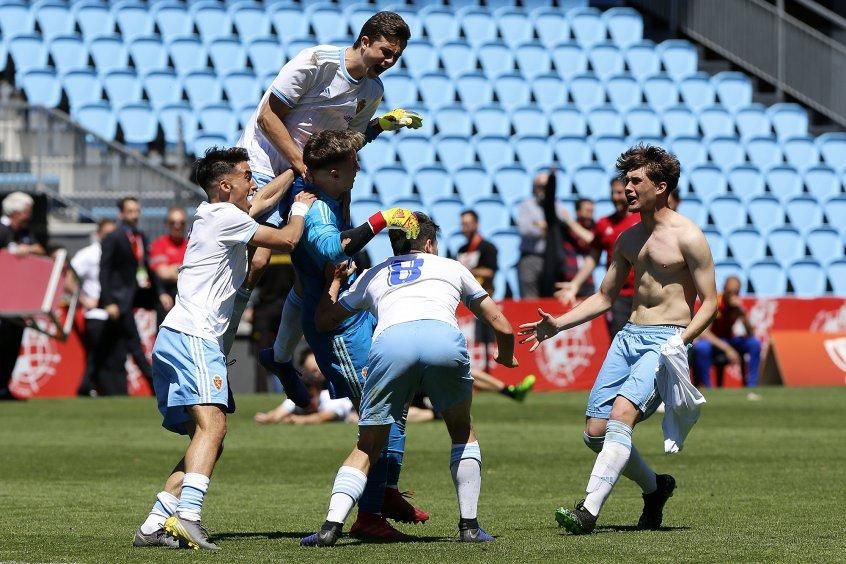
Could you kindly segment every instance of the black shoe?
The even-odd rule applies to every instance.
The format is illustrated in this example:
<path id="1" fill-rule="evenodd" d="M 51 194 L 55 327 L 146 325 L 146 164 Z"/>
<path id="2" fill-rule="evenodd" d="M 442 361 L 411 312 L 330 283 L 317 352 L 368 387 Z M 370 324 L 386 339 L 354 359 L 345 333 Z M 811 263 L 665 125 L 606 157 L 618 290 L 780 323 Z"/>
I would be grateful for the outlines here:
<path id="1" fill-rule="evenodd" d="M 292 362 L 278 363 L 274 358 L 274 353 L 272 348 L 265 348 L 260 351 L 258 357 L 260 364 L 270 373 L 278 377 L 288 398 L 292 400 L 299 408 L 308 408 L 311 404 L 311 397 L 309 391 L 303 383 L 300 374 L 294 367 Z"/>
<path id="2" fill-rule="evenodd" d="M 590 513 L 584 506 L 584 500 L 581 500 L 574 509 L 566 509 L 562 507 L 556 510 L 555 518 L 559 525 L 574 535 L 587 534 L 591 533 L 594 529 L 596 525 L 597 517 Z"/>
<path id="3" fill-rule="evenodd" d="M 318 532 L 301 539 L 300 545 L 308 547 L 316 547 L 333 546 L 342 535 L 342 524 L 338 523 L 331 523 L 327 521 Z"/>
<path id="4" fill-rule="evenodd" d="M 492 542 L 496 539 L 479 526 L 477 519 L 461 519 L 459 523 L 459 541 L 464 542 L 476 543 L 479 542 Z"/>
<path id="5" fill-rule="evenodd" d="M 674 478 L 669 474 L 656 476 L 657 489 L 653 492 L 649 494 L 643 494 L 644 506 L 643 510 L 638 522 L 638 528 L 648 530 L 657 530 L 662 524 L 664 506 L 668 500 L 673 495 L 676 485 Z"/>

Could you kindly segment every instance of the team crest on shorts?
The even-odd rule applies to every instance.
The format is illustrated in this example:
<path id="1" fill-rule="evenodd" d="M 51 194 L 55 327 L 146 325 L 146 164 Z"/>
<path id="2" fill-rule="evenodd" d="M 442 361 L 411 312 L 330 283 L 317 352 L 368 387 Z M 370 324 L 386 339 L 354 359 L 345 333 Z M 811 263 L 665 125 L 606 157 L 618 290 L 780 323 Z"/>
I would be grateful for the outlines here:
<path id="1" fill-rule="evenodd" d="M 221 390 L 223 381 L 222 382 L 222 378 L 218 375 L 215 375 L 213 379 L 213 383 L 215 387 L 217 390 Z"/>

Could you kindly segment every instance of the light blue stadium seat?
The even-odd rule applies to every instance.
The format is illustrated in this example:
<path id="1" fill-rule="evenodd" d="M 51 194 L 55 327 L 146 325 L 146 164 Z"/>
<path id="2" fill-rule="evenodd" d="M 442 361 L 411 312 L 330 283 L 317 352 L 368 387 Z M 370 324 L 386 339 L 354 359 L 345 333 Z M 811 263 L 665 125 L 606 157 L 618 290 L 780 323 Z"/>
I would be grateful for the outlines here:
<path id="1" fill-rule="evenodd" d="M 112 14 L 109 9 L 107 4 L 102 4 L 94 2 L 81 2 L 73 5 L 74 16 L 81 30 L 83 37 L 91 37 L 97 35 L 108 35 L 115 32 L 115 22 Z"/>
<path id="2" fill-rule="evenodd" d="M 370 200 L 375 199 L 381 202 L 380 198 L 374 187 L 373 182 L 369 175 L 363 171 L 359 171 L 356 175 L 351 195 L 351 201 L 364 200 Z M 355 225 L 360 225 L 360 223 L 352 223 Z"/>
<path id="3" fill-rule="evenodd" d="M 716 92 L 710 80 L 710 76 L 706 73 L 695 73 L 685 77 L 679 82 L 678 86 L 682 101 L 686 105 L 696 113 L 706 108 L 716 104 Z"/>
<path id="4" fill-rule="evenodd" d="M 137 73 L 142 76 L 152 71 L 164 70 L 168 68 L 168 53 L 165 46 L 158 37 L 140 37 L 129 43 L 128 49 Z"/>
<path id="5" fill-rule="evenodd" d="M 791 198 L 786 204 L 787 216 L 791 225 L 801 232 L 806 233 L 814 228 L 822 226 L 823 222 L 823 211 L 816 199 L 806 194 Z"/>
<path id="6" fill-rule="evenodd" d="M 93 38 L 88 44 L 88 51 L 94 61 L 94 67 L 101 76 L 108 72 L 115 70 L 125 70 L 129 65 L 129 52 L 120 36 L 114 35 L 106 35 Z"/>
<path id="7" fill-rule="evenodd" d="M 766 241 L 762 235 L 754 228 L 741 228 L 735 230 L 728 234 L 727 241 L 733 260 L 747 268 L 753 264 L 766 258 Z"/>
<path id="8" fill-rule="evenodd" d="M 115 140 L 117 129 L 117 121 L 116 116 L 107 102 L 103 101 L 99 101 L 91 104 L 85 104 L 77 108 L 73 117 L 81 126 L 93 132 L 106 140 Z"/>
<path id="9" fill-rule="evenodd" d="M 612 106 L 606 105 L 601 107 L 595 108 L 588 112 L 587 118 L 590 129 L 593 136 L 601 136 L 605 135 L 616 136 L 622 136 L 624 133 L 624 122 L 622 117 Z"/>
<path id="10" fill-rule="evenodd" d="M 177 2 L 155 2 L 150 8 L 152 15 L 161 34 L 162 40 L 166 43 L 175 38 L 187 36 L 193 34 L 194 23 L 193 18 L 185 6 Z"/>
<path id="11" fill-rule="evenodd" d="M 369 173 L 374 171 L 382 167 L 395 164 L 395 149 L 389 137 L 385 135 L 378 137 L 366 145 L 359 153 L 360 166 Z"/>
<path id="12" fill-rule="evenodd" d="M 516 229 L 506 229 L 493 232 L 490 236 L 489 239 L 497 249 L 497 263 L 500 270 L 506 270 L 516 265 L 520 258 L 520 248 L 521 236 Z"/>
<path id="13" fill-rule="evenodd" d="M 836 172 L 830 166 L 813 166 L 804 172 L 804 183 L 810 194 L 814 196 L 819 202 L 823 202 L 830 198 L 840 194 L 841 192 L 840 184 Z"/>
<path id="14" fill-rule="evenodd" d="M 788 276 L 795 296 L 801 298 L 811 298 L 823 296 L 826 292 L 827 286 L 826 271 L 819 262 L 813 259 L 802 259 L 791 264 L 788 270 Z"/>
<path id="15" fill-rule="evenodd" d="M 573 77 L 570 82 L 569 87 L 572 98 L 575 105 L 580 111 L 586 112 L 596 107 L 602 106 L 605 102 L 605 90 L 601 82 L 592 74 L 581 74 Z"/>
<path id="16" fill-rule="evenodd" d="M 418 97 L 417 89 L 414 79 L 409 75 L 401 73 L 392 73 L 380 78 L 384 86 L 384 100 L 387 105 L 391 107 L 405 107 L 416 104 Z"/>
<path id="17" fill-rule="evenodd" d="M 453 181 L 459 198 L 467 204 L 481 198 L 493 197 L 493 183 L 488 173 L 480 166 L 473 165 L 461 167 L 454 171 L 453 176 Z"/>
<path id="18" fill-rule="evenodd" d="M 548 113 L 553 112 L 557 107 L 567 104 L 568 91 L 564 82 L 557 76 L 553 74 L 547 74 L 534 77 L 531 87 L 533 97 L 540 109 Z"/>
<path id="19" fill-rule="evenodd" d="M 350 214 L 351 222 L 355 225 L 360 225 L 367 221 L 373 214 L 381 210 L 382 206 L 382 202 L 377 198 L 369 197 L 357 197 L 357 186 L 353 188 L 352 195 L 354 196 L 350 204 Z M 357 177 L 356 182 L 359 181 Z"/>
<path id="20" fill-rule="evenodd" d="M 718 230 L 725 234 L 746 226 L 746 208 L 739 199 L 734 196 L 726 195 L 714 197 L 708 205 L 711 219 Z"/>
<path id="21" fill-rule="evenodd" d="M 102 88 L 99 79 L 94 71 L 90 69 L 83 69 L 69 72 L 61 76 L 62 86 L 67 97 L 72 116 L 76 114 L 75 110 L 82 105 L 96 102 L 102 99 Z"/>
<path id="22" fill-rule="evenodd" d="M 402 54 L 401 61 L 409 74 L 414 77 L 418 77 L 428 73 L 433 73 L 438 72 L 439 64 L 439 58 L 438 51 L 432 44 L 427 41 L 416 39 L 411 39 Z"/>
<path id="23" fill-rule="evenodd" d="M 283 48 L 279 41 L 273 37 L 254 37 L 246 47 L 248 57 L 257 76 L 263 76 L 269 74 L 277 74 L 286 61 Z"/>
<path id="24" fill-rule="evenodd" d="M 519 46 L 528 42 L 532 41 L 534 30 L 532 21 L 528 15 L 523 10 L 511 8 L 503 8 L 495 11 L 494 15 L 499 29 L 500 34 L 504 41 L 510 48 L 515 49 Z"/>
<path id="25" fill-rule="evenodd" d="M 782 226 L 785 222 L 784 208 L 779 200 L 769 195 L 752 198 L 747 204 L 747 208 L 751 221 L 752 225 L 762 233 L 768 233 L 774 229 Z"/>
<path id="26" fill-rule="evenodd" d="M 587 134 L 587 122 L 583 113 L 578 110 L 575 106 L 568 105 L 554 109 L 549 115 L 549 120 L 552 127 L 553 133 L 556 137 L 561 136 L 571 136 L 569 135 L 583 136 Z"/>
<path id="27" fill-rule="evenodd" d="M 428 206 L 430 214 L 435 222 L 441 227 L 441 231 L 444 236 L 448 237 L 459 230 L 460 224 L 460 214 L 465 208 L 464 202 L 457 198 L 444 198 L 436 201 Z M 442 249 L 441 255 L 444 256 L 446 249 Z"/>
<path id="28" fill-rule="evenodd" d="M 558 44 L 569 40 L 570 34 L 569 22 L 560 10 L 555 8 L 539 8 L 531 12 L 531 17 L 540 42 L 549 49 L 554 48 Z"/>
<path id="29" fill-rule="evenodd" d="M 128 145 L 144 150 L 148 144 L 156 139 L 158 127 L 158 122 L 151 106 L 146 103 L 126 104 L 117 111 L 118 122 L 123 133 L 124 142 Z"/>
<path id="30" fill-rule="evenodd" d="M 155 109 L 163 106 L 180 102 L 182 99 L 182 85 L 177 75 L 170 69 L 149 72 L 143 79 L 143 85 L 150 103 Z"/>
<path id="31" fill-rule="evenodd" d="M 532 135 L 547 136 L 549 135 L 550 126 L 546 115 L 540 108 L 533 106 L 525 106 L 514 109 L 511 113 L 511 122 L 515 131 L 518 136 Z"/>
<path id="32" fill-rule="evenodd" d="M 745 150 L 738 137 L 730 136 L 714 136 L 708 142 L 708 149 L 712 163 L 724 171 L 727 171 L 736 166 L 744 164 L 745 160 Z"/>
<path id="33" fill-rule="evenodd" d="M 552 146 L 547 135 L 530 135 L 522 136 L 512 139 L 518 160 L 526 170 L 534 172 L 540 169 L 548 169 L 555 160 Z"/>
<path id="34" fill-rule="evenodd" d="M 803 137 L 791 137 L 782 141 L 782 147 L 787 163 L 801 171 L 803 171 L 819 164 L 820 158 L 819 151 L 813 137 Z"/>
<path id="35" fill-rule="evenodd" d="M 229 14 L 238 35 L 242 42 L 246 44 L 260 37 L 265 37 L 271 34 L 271 19 L 267 17 L 264 7 L 259 4 L 238 3 L 229 7 Z"/>
<path id="36" fill-rule="evenodd" d="M 531 174 L 520 166 L 512 165 L 510 166 L 502 167 L 493 173 L 492 179 L 502 200 L 506 205 L 514 207 L 523 200 L 532 197 L 532 184 L 533 180 Z"/>
<path id="37" fill-rule="evenodd" d="M 509 229 L 511 225 L 511 217 L 509 208 L 498 198 L 494 197 L 488 197 L 479 199 L 472 203 L 471 208 L 479 215 L 479 229 L 483 235 L 488 236 L 494 232 L 501 230 Z"/>
<path id="38" fill-rule="evenodd" d="M 28 71 L 47 67 L 48 57 L 48 49 L 41 37 L 35 34 L 24 35 L 16 35 L 6 40 L 9 53 L 14 63 L 16 73 L 18 77 L 22 77 Z"/>
<path id="39" fill-rule="evenodd" d="M 697 136 L 699 131 L 699 125 L 697 117 L 690 109 L 685 106 L 678 105 L 665 109 L 661 116 L 664 129 L 668 137 L 688 136 Z"/>
<path id="40" fill-rule="evenodd" d="M 691 187 L 696 196 L 706 203 L 711 202 L 714 198 L 728 194 L 728 185 L 722 169 L 714 165 L 701 165 L 695 167 L 687 173 L 688 179 Z"/>
<path id="41" fill-rule="evenodd" d="M 623 113 L 642 105 L 642 94 L 640 85 L 632 75 L 624 74 L 609 77 L 605 82 L 605 89 L 611 104 L 620 112 Z"/>
<path id="42" fill-rule="evenodd" d="M 161 106 L 157 111 L 158 119 L 163 131 L 165 144 L 169 147 L 174 147 L 181 139 L 185 144 L 186 149 L 190 154 L 192 151 L 192 143 L 197 134 L 198 128 L 197 118 L 189 105 L 184 102 Z"/>
<path id="43" fill-rule="evenodd" d="M 698 198 L 694 196 L 685 196 L 681 202 L 679 208 L 679 212 L 692 220 L 697 225 L 704 228 L 708 220 L 708 207 Z"/>
<path id="44" fill-rule="evenodd" d="M 559 44 L 554 47 L 552 51 L 552 57 L 558 75 L 565 80 L 570 80 L 577 76 L 583 75 L 587 73 L 588 65 L 587 53 L 577 43 L 568 41 Z"/>
<path id="45" fill-rule="evenodd" d="M 236 108 L 251 104 L 257 106 L 263 94 L 261 86 L 256 76 L 250 70 L 243 70 L 239 71 L 234 71 L 220 78 L 223 90 L 231 106 Z"/>
<path id="46" fill-rule="evenodd" d="M 725 237 L 717 230 L 713 228 L 705 228 L 703 231 L 709 246 L 713 259 L 715 263 L 726 260 L 728 256 L 728 245 Z M 684 206 L 686 200 L 683 200 L 680 207 Z"/>
<path id="47" fill-rule="evenodd" d="M 629 144 L 625 138 L 621 136 L 601 136 L 593 138 L 593 148 L 596 159 L 601 166 L 607 171 L 614 171 L 615 166 L 618 156 L 629 148 Z"/>
<path id="48" fill-rule="evenodd" d="M 678 104 L 678 91 L 675 83 L 669 75 L 665 74 L 660 74 L 646 78 L 643 82 L 643 90 L 647 103 L 657 111 L 662 112 L 666 109 Z"/>
<path id="49" fill-rule="evenodd" d="M 615 209 L 612 201 L 608 198 L 601 198 L 594 201 L 595 208 L 594 209 L 594 217 L 599 218 L 608 216 L 614 213 Z M 601 260 L 604 262 L 604 256 Z"/>
<path id="50" fill-rule="evenodd" d="M 229 15 L 223 7 L 215 2 L 211 1 L 208 2 L 204 1 L 193 4 L 190 9 L 192 14 L 201 39 L 207 45 L 212 41 L 216 39 L 230 36 L 233 32 L 233 26 Z"/>
<path id="51" fill-rule="evenodd" d="M 588 59 L 595 75 L 601 80 L 606 80 L 612 76 L 620 74 L 624 72 L 625 64 L 622 51 L 613 43 L 606 42 L 593 45 L 588 52 Z"/>
<path id="52" fill-rule="evenodd" d="M 5 2 L 0 5 L 0 31 L 6 40 L 16 35 L 24 35 L 33 33 L 35 30 L 35 19 L 33 14 L 25 2 L 17 3 Z"/>
<path id="53" fill-rule="evenodd" d="M 772 135 L 772 127 L 766 109 L 763 105 L 755 103 L 737 110 L 734 116 L 734 119 L 741 138 L 748 139 L 757 136 L 768 136 Z"/>
<path id="54" fill-rule="evenodd" d="M 348 31 L 348 24 L 344 13 L 338 9 L 336 5 L 322 2 L 308 6 L 306 10 L 308 15 L 317 40 L 319 44 L 332 44 L 332 39 L 340 35 L 346 35 Z M 356 34 L 360 30 L 355 30 Z"/>
<path id="55" fill-rule="evenodd" d="M 455 89 L 452 80 L 446 75 L 442 73 L 427 73 L 419 78 L 417 83 L 424 105 L 432 110 L 436 110 L 442 107 L 452 105 L 455 101 Z"/>
<path id="56" fill-rule="evenodd" d="M 239 131 L 238 117 L 229 104 L 225 103 L 218 103 L 205 106 L 196 112 L 200 128 L 206 134 L 210 133 L 221 135 L 230 140 L 237 135 Z"/>
<path id="57" fill-rule="evenodd" d="M 725 71 L 716 74 L 712 79 L 720 103 L 730 111 L 734 112 L 746 107 L 752 103 L 752 86 L 751 81 L 744 73 L 729 71 Z"/>
<path id="58" fill-rule="evenodd" d="M 123 40 L 128 43 L 139 37 L 146 37 L 154 35 L 155 22 L 148 8 L 141 4 L 126 3 L 113 5 L 113 14 Z"/>
<path id="59" fill-rule="evenodd" d="M 781 297 L 785 295 L 787 291 L 787 276 L 784 268 L 780 263 L 770 260 L 764 260 L 750 266 L 748 270 L 749 279 L 756 297 L 763 298 Z"/>
<path id="60" fill-rule="evenodd" d="M 846 296 L 846 259 L 839 259 L 828 264 L 826 269 L 828 274 L 828 278 L 832 285 L 833 295 L 840 297 Z"/>
<path id="61" fill-rule="evenodd" d="M 846 166 L 846 133 L 842 132 L 833 132 L 831 133 L 824 133 L 817 138 L 817 143 L 824 162 L 830 167 L 836 170 L 843 170 Z"/>
<path id="62" fill-rule="evenodd" d="M 25 72 L 22 77 L 21 86 L 26 96 L 28 103 L 52 108 L 58 106 L 61 101 L 62 95 L 62 89 L 60 80 L 55 71 L 51 69 L 47 68 L 45 69 L 33 69 Z"/>
<path id="63" fill-rule="evenodd" d="M 414 198 L 412 177 L 400 166 L 384 166 L 368 173 L 375 187 L 381 197 L 382 201 L 386 203 L 391 203 L 403 198 Z"/>
<path id="64" fill-rule="evenodd" d="M 301 6 L 296 4 L 279 3 L 277 4 L 270 4 L 267 8 L 267 12 L 269 16 L 278 37 L 285 39 L 288 38 L 301 38 L 309 35 L 309 21 L 307 13 L 303 10 Z"/>
<path id="65" fill-rule="evenodd" d="M 616 7 L 608 10 L 602 14 L 602 18 L 607 28 L 612 41 L 621 47 L 627 47 L 642 40 L 643 32 L 643 21 L 641 16 L 636 10 L 626 7 Z"/>
<path id="66" fill-rule="evenodd" d="M 662 132 L 662 128 L 661 121 L 657 113 L 650 108 L 645 106 L 634 108 L 627 112 L 625 119 L 626 127 L 631 135 L 640 135 L 661 136 Z"/>
<path id="67" fill-rule="evenodd" d="M 580 167 L 589 165 L 593 162 L 592 148 L 584 136 L 576 134 L 557 137 L 554 142 L 554 148 L 559 165 L 569 173 L 572 174 Z"/>
<path id="68" fill-rule="evenodd" d="M 456 85 L 457 92 L 461 101 L 461 105 L 469 111 L 474 111 L 492 103 L 494 94 L 492 83 L 485 76 L 480 73 L 468 73 L 457 78 Z"/>
<path id="69" fill-rule="evenodd" d="M 377 235 L 367 244 L 366 249 L 373 265 L 376 265 L 394 256 L 389 235 L 386 233 L 381 233 Z"/>
<path id="70" fill-rule="evenodd" d="M 804 240 L 799 231 L 791 227 L 781 227 L 771 230 L 767 236 L 767 244 L 774 260 L 785 266 L 805 256 L 805 247 Z"/>
<path id="71" fill-rule="evenodd" d="M 452 180 L 448 172 L 444 168 L 439 165 L 429 165 L 417 169 L 414 175 L 414 182 L 423 204 L 428 208 L 437 200 L 445 198 L 451 198 L 455 197 Z"/>
<path id="72" fill-rule="evenodd" d="M 730 277 L 734 276 L 741 280 L 742 289 L 746 289 L 747 285 L 747 278 L 745 269 L 735 261 L 731 260 L 725 260 L 723 261 L 715 262 L 716 285 L 718 290 L 723 288 L 726 280 Z"/>
<path id="73" fill-rule="evenodd" d="M 469 44 L 462 40 L 454 40 L 441 45 L 439 49 L 441 60 L 444 66 L 445 72 L 448 76 L 454 79 L 463 74 L 468 73 L 475 72 L 477 64 L 476 60 L 476 56 L 473 49 Z"/>
<path id="74" fill-rule="evenodd" d="M 571 175 L 574 189 L 577 194 L 582 197 L 594 198 L 597 193 L 605 193 L 609 184 L 609 176 L 603 167 L 595 165 L 588 165 L 577 168 Z"/>
<path id="75" fill-rule="evenodd" d="M 751 163 L 763 170 L 767 169 L 771 167 L 783 164 L 782 152 L 778 141 L 773 137 L 766 137 L 761 136 L 754 137 L 746 141 L 746 151 Z"/>
<path id="76" fill-rule="evenodd" d="M 462 8 L 457 15 L 460 19 L 464 37 L 465 37 L 468 43 L 475 47 L 497 39 L 497 24 L 491 13 L 486 9 L 476 7 Z"/>
<path id="77" fill-rule="evenodd" d="M 550 50 L 542 44 L 538 42 L 527 42 L 516 47 L 514 51 L 520 74 L 528 79 L 533 80 L 539 77 L 547 75 L 552 72 L 553 63 Z"/>
<path id="78" fill-rule="evenodd" d="M 132 69 L 125 69 L 123 70 L 113 70 L 101 76 L 102 83 L 106 94 L 113 108 L 120 108 L 127 104 L 141 102 L 143 93 L 142 83 L 135 71 Z"/>
<path id="79" fill-rule="evenodd" d="M 195 156 L 202 157 L 206 151 L 214 147 L 222 148 L 230 145 L 230 140 L 223 136 L 215 134 L 210 134 L 198 133 L 193 141 L 192 145 Z"/>
<path id="80" fill-rule="evenodd" d="M 465 166 L 473 166 L 475 163 L 475 151 L 470 138 L 457 136 L 440 136 L 432 142 L 434 142 L 440 163 L 449 171 L 453 172 L 458 169 Z"/>
<path id="81" fill-rule="evenodd" d="M 745 202 L 749 202 L 751 199 L 765 194 L 765 184 L 763 175 L 758 168 L 747 164 L 743 164 L 732 168 L 725 174 L 732 193 Z"/>
<path id="82" fill-rule="evenodd" d="M 368 4 L 360 2 L 359 0 L 355 0 L 351 3 L 341 2 L 341 5 L 344 6 L 344 12 L 349 28 L 353 35 L 357 36 L 359 32 L 368 19 L 374 15 L 374 10 Z M 413 33 L 411 37 L 416 37 Z"/>
<path id="83" fill-rule="evenodd" d="M 420 13 L 417 8 L 410 6 L 405 6 L 392 2 L 390 5 L 392 10 L 401 16 L 411 31 L 411 37 L 422 38 L 425 34 L 423 27 L 423 21 Z M 357 29 L 353 29 L 353 33 L 358 34 L 361 28 Z M 371 17 L 373 14 L 373 9 L 368 7 Z M 381 0 L 377 0 L 375 4 L 379 5 Z"/>
<path id="84" fill-rule="evenodd" d="M 666 73 L 675 81 L 679 81 L 697 71 L 698 61 L 698 55 L 695 48 L 690 42 L 683 40 L 670 39 L 662 42 L 657 47 L 657 51 L 662 61 Z"/>
<path id="85" fill-rule="evenodd" d="M 419 15 L 422 21 L 425 33 L 431 43 L 435 45 L 442 45 L 448 42 L 459 38 L 460 32 L 460 21 L 451 10 L 432 5 L 425 8 L 419 11 Z"/>
<path id="86" fill-rule="evenodd" d="M 821 263 L 827 263 L 833 260 L 843 258 L 844 250 L 844 243 L 838 231 L 830 226 L 820 226 L 812 229 L 805 234 L 805 243 L 810 252 L 810 256 L 814 258 Z"/>
<path id="87" fill-rule="evenodd" d="M 232 36 L 228 37 L 220 37 L 207 43 L 207 48 L 212 65 L 216 73 L 221 76 L 234 71 L 239 71 L 245 69 L 247 65 L 247 54 L 240 40 L 235 37 Z"/>
<path id="88" fill-rule="evenodd" d="M 180 37 L 173 37 L 167 45 L 167 48 L 175 69 L 178 74 L 183 76 L 191 72 L 200 71 L 205 71 L 208 66 L 208 56 L 206 48 L 196 36 L 184 36 Z"/>
<path id="89" fill-rule="evenodd" d="M 241 129 L 245 128 L 247 124 L 250 120 L 253 114 L 256 113 L 256 105 L 252 104 L 248 104 L 236 109 L 236 112 L 238 116 Z"/>
<path id="90" fill-rule="evenodd" d="M 476 152 L 484 169 L 491 173 L 501 167 L 515 163 L 515 155 L 512 146 L 508 137 L 489 135 L 474 138 L 475 144 Z"/>
<path id="91" fill-rule="evenodd" d="M 407 171 L 412 173 L 424 166 L 430 166 L 434 164 L 436 160 L 436 156 L 434 147 L 427 136 L 420 135 L 395 136 L 395 149 L 400 161 Z"/>
<path id="92" fill-rule="evenodd" d="M 707 158 L 706 147 L 700 138 L 691 136 L 682 136 L 674 138 L 670 142 L 671 152 L 676 155 L 679 160 L 683 170 L 689 170 L 698 165 L 707 163 Z"/>
<path id="93" fill-rule="evenodd" d="M 772 105 L 767 111 L 769 118 L 772 123 L 777 137 L 781 140 L 791 137 L 808 135 L 808 118 L 807 111 L 801 106 L 797 104 L 786 103 Z"/>
<path id="94" fill-rule="evenodd" d="M 429 119 L 433 119 L 439 134 L 444 135 L 456 135 L 468 137 L 472 135 L 473 125 L 471 114 L 461 106 L 455 105 L 441 108 Z"/>
<path id="95" fill-rule="evenodd" d="M 46 42 L 58 36 L 72 34 L 74 33 L 75 23 L 74 18 L 67 5 L 63 2 L 51 0 L 47 0 L 33 4 L 32 9 L 41 32 L 41 36 Z"/>
<path id="96" fill-rule="evenodd" d="M 586 7 L 584 8 L 573 8 L 567 12 L 567 17 L 570 23 L 570 27 L 577 42 L 582 46 L 588 48 L 598 43 L 604 42 L 606 39 L 607 31 L 600 12 L 595 8 Z"/>
<path id="97" fill-rule="evenodd" d="M 781 165 L 770 168 L 765 175 L 767 184 L 771 193 L 785 204 L 791 198 L 802 194 L 803 188 L 802 178 L 798 171 L 794 168 L 786 165 Z"/>
<path id="98" fill-rule="evenodd" d="M 223 91 L 222 86 L 218 78 L 214 73 L 207 71 L 194 71 L 183 76 L 181 80 L 183 87 L 192 106 L 196 108 L 209 104 L 221 102 L 223 98 Z"/>
<path id="99" fill-rule="evenodd" d="M 660 73 L 661 69 L 661 61 L 655 45 L 652 41 L 646 40 L 630 45 L 626 50 L 624 55 L 629 71 L 637 80 L 641 81 L 646 78 Z"/>
<path id="100" fill-rule="evenodd" d="M 508 110 L 512 110 L 518 107 L 529 105 L 531 100 L 531 93 L 530 84 L 518 74 L 501 75 L 494 81 L 494 91 L 501 106 Z"/>
<path id="101" fill-rule="evenodd" d="M 88 51 L 82 39 L 79 35 L 63 35 L 61 36 L 56 36 L 50 41 L 49 48 L 49 53 L 57 73 L 65 73 L 74 70 L 87 68 L 88 64 Z"/>
<path id="102" fill-rule="evenodd" d="M 734 119 L 724 106 L 712 106 L 699 111 L 699 120 L 701 129 L 705 138 L 710 138 L 718 136 L 735 136 Z"/>
<path id="103" fill-rule="evenodd" d="M 846 196 L 836 196 L 827 200 L 824 206 L 825 214 L 829 225 L 839 230 L 846 236 Z"/>

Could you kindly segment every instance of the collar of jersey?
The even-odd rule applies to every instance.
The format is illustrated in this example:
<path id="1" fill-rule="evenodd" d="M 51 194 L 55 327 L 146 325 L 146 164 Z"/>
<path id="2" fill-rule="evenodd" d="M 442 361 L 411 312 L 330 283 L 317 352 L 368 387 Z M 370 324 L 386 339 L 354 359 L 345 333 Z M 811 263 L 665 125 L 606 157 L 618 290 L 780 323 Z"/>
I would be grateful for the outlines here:
<path id="1" fill-rule="evenodd" d="M 354 79 L 349 73 L 346 67 L 345 58 L 345 54 L 346 48 L 340 48 L 339 57 L 339 65 L 342 72 L 344 76 L 347 80 L 353 84 L 359 84 L 366 76 L 359 80 Z"/>

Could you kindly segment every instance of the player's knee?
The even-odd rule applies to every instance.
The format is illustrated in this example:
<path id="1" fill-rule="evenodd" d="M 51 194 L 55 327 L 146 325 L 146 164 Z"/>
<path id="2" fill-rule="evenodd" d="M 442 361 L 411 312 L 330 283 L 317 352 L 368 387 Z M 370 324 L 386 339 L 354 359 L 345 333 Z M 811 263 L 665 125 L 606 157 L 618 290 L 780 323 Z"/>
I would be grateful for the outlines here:
<path id="1" fill-rule="evenodd" d="M 619 395 L 612 408 L 609 421 L 617 421 L 622 422 L 633 428 L 640 415 L 638 408 L 629 400 Z"/>
<path id="2" fill-rule="evenodd" d="M 586 446 L 596 453 L 599 453 L 602 449 L 605 439 L 604 435 L 598 436 L 592 436 L 585 432 L 583 434 L 583 440 Z"/>

